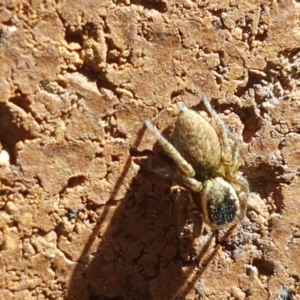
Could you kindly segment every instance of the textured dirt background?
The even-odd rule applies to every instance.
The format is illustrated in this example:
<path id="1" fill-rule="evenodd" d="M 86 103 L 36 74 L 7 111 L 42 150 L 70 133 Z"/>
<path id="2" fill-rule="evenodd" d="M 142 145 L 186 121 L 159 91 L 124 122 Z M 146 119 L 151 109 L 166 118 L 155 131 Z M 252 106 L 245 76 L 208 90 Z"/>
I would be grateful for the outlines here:
<path id="1" fill-rule="evenodd" d="M 0 221 L 0 299 L 119 299 L 165 300 L 176 299 L 252 299 L 300 299 L 300 183 L 299 176 L 300 154 L 300 101 L 299 72 L 300 60 L 299 1 L 268 1 L 136 0 L 38 1 L 7 0 L 0 3 L 0 53 L 1 59 L 0 78 L 0 176 L 1 180 Z M 203 96 L 211 97 L 213 105 L 232 130 L 243 136 L 242 169 L 252 185 L 247 216 L 236 228 L 213 232 L 205 231 L 199 240 L 191 241 L 190 235 L 192 224 L 186 217 L 187 191 L 169 182 L 143 172 L 143 165 L 172 164 L 143 125 L 144 118 L 151 119 L 167 137 L 176 118 L 176 102 L 182 100 L 196 111 L 204 109 L 199 100 Z M 200 97 L 193 95 L 193 88 L 198 88 Z"/>

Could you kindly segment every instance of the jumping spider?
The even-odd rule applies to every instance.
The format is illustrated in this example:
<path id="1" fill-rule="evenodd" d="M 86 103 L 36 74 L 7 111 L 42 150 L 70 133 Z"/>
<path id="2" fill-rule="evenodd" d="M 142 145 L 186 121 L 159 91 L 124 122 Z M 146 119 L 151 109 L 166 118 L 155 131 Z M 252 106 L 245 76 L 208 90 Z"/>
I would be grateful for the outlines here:
<path id="1" fill-rule="evenodd" d="M 211 105 L 207 98 L 203 98 L 203 103 L 215 122 L 215 128 L 203 117 L 183 104 L 178 104 L 179 112 L 173 135 L 174 146 L 162 136 L 158 130 L 150 121 L 146 120 L 145 125 L 155 136 L 166 153 L 174 160 L 181 172 L 173 173 L 164 169 L 160 169 L 160 173 L 165 176 L 174 179 L 177 183 L 190 189 L 193 193 L 193 199 L 202 218 L 202 221 L 206 224 L 213 230 L 237 219 L 240 220 L 244 217 L 246 209 L 249 190 L 248 182 L 238 170 L 239 165 L 238 162 L 241 146 L 241 140 L 231 133 Z"/>

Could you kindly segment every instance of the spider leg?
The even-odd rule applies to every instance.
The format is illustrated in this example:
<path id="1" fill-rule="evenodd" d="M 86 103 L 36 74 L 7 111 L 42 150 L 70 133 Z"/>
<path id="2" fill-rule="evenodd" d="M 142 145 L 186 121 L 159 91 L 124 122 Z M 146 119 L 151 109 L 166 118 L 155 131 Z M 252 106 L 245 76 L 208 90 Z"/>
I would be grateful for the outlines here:
<path id="1" fill-rule="evenodd" d="M 237 171 L 238 167 L 238 159 L 240 154 L 242 143 L 241 139 L 240 139 L 233 133 L 228 131 L 228 134 L 230 138 L 234 141 L 234 144 L 232 150 L 232 165 L 233 165 L 235 170 Z"/>
<path id="2" fill-rule="evenodd" d="M 193 237 L 194 239 L 198 238 L 201 234 L 203 227 L 203 222 L 201 214 L 199 210 L 195 209 L 191 210 L 190 210 L 189 214 L 189 218 L 192 220 L 193 224 Z"/>
<path id="3" fill-rule="evenodd" d="M 244 217 L 246 212 L 247 204 L 247 200 L 249 193 L 249 184 L 247 180 L 238 170 L 239 165 L 238 164 L 238 159 L 239 157 L 242 144 L 242 140 L 237 137 L 234 133 L 228 132 L 229 136 L 234 142 L 234 144 L 232 150 L 232 170 L 231 172 L 236 175 L 231 179 L 233 183 L 235 183 L 238 194 L 240 201 L 241 210 L 240 217 L 241 221 Z"/>
<path id="4" fill-rule="evenodd" d="M 184 186 L 195 192 L 199 193 L 202 189 L 202 183 L 194 178 L 186 176 L 186 175 L 181 174 L 177 173 L 177 174 L 172 175 L 174 180 L 179 184 Z"/>
<path id="5" fill-rule="evenodd" d="M 237 217 L 238 220 L 241 221 L 243 220 L 246 215 L 247 207 L 247 202 L 248 194 L 244 193 L 240 193 L 242 194 L 239 196 L 240 212 Z"/>
<path id="6" fill-rule="evenodd" d="M 246 213 L 247 205 L 247 201 L 249 194 L 249 184 L 246 178 L 240 173 L 239 173 L 233 182 L 234 183 L 236 184 L 236 189 L 238 189 L 238 196 L 240 200 L 240 220 L 243 219 Z"/>
<path id="7" fill-rule="evenodd" d="M 232 151 L 230 147 L 229 140 L 228 135 L 229 137 L 229 131 L 227 127 L 220 117 L 218 115 L 211 105 L 209 100 L 207 97 L 203 97 L 203 99 L 202 100 L 206 108 L 216 122 L 219 129 L 221 143 L 222 145 L 223 155 L 225 162 L 226 163 L 231 164 L 232 160 Z"/>
<path id="8" fill-rule="evenodd" d="M 187 162 L 173 145 L 166 139 L 162 136 L 158 130 L 149 120 L 145 120 L 145 122 L 144 122 L 146 126 L 152 133 L 157 139 L 159 143 L 167 154 L 173 159 L 183 173 L 187 175 L 189 177 L 194 177 L 195 175 L 195 171 L 191 165 Z"/>
<path id="9" fill-rule="evenodd" d="M 194 178 L 190 177 L 187 176 L 183 174 L 177 173 L 170 169 L 162 168 L 147 167 L 147 170 L 151 172 L 151 173 L 155 173 L 158 176 L 173 180 L 178 184 L 183 186 L 197 193 L 199 193 L 202 189 L 202 183 Z"/>

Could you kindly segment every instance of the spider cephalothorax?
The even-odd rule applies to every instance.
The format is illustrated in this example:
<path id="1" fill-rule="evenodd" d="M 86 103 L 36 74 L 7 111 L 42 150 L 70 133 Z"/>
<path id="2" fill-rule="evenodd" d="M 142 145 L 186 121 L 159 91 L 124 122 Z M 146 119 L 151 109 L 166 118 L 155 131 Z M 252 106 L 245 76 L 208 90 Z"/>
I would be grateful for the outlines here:
<path id="1" fill-rule="evenodd" d="M 249 187 L 247 181 L 238 170 L 238 159 L 240 154 L 241 142 L 234 134 L 230 133 L 226 126 L 211 106 L 208 98 L 203 98 L 203 103 L 215 122 L 215 127 L 211 125 L 209 121 L 194 111 L 189 109 L 183 104 L 178 104 L 179 112 L 173 135 L 174 146 L 162 136 L 155 126 L 150 121 L 146 120 L 145 124 L 150 131 L 155 135 L 159 143 L 165 151 L 175 162 L 180 170 L 180 172 L 173 174 L 167 172 L 167 176 L 172 178 L 180 184 L 192 190 L 194 195 L 193 199 L 201 214 L 203 221 L 213 229 L 233 221 L 237 219 L 241 220 L 244 216 L 247 204 L 247 200 L 249 192 Z"/>

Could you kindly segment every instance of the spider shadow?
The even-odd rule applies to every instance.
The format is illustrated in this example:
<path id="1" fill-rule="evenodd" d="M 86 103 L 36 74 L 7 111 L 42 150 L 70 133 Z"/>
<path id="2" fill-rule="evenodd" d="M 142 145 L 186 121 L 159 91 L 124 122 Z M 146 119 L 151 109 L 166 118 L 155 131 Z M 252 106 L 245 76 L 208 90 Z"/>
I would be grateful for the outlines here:
<path id="1" fill-rule="evenodd" d="M 106 205 L 82 252 L 72 276 L 67 295 L 65 299 L 96 300 L 113 299 L 117 300 L 134 299 L 169 299 L 183 299 L 192 290 L 195 283 L 201 276 L 206 267 L 213 258 L 218 250 L 217 248 L 211 250 L 215 235 L 211 233 L 203 244 L 199 246 L 197 253 L 192 253 L 193 238 L 186 236 L 180 239 L 186 218 L 179 218 L 181 206 L 181 201 L 187 201 L 187 192 L 170 192 L 171 182 L 154 176 L 145 170 L 144 166 L 157 164 L 155 155 L 149 157 L 142 162 L 140 170 L 133 180 L 126 195 L 116 206 L 113 200 L 111 205 Z M 130 170 L 134 159 L 129 157 L 111 195 L 111 200 L 120 188 L 124 179 Z M 144 134 L 144 127 L 139 133 L 134 148 L 138 147 Z M 93 252 L 92 247 L 95 240 L 100 240 L 97 249 Z M 103 227 L 109 220 L 109 224 L 102 235 Z"/>

